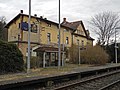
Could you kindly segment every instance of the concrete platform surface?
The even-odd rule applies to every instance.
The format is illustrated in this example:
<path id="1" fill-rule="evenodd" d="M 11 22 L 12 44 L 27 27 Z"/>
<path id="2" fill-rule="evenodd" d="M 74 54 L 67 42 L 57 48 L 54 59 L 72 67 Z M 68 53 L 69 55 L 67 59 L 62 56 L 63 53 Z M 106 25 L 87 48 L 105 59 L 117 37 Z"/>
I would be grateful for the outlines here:
<path id="1" fill-rule="evenodd" d="M 91 65 L 82 65 L 84 64 L 78 65 L 72 65 L 74 64 L 70 65 L 67 65 L 58 69 L 58 67 L 41 68 L 39 69 L 32 69 L 30 73 L 24 73 L 26 72 L 13 74 L 0 75 L 0 86 L 3 85 L 7 84 L 16 83 L 27 81 L 40 79 L 57 76 L 64 75 L 72 73 L 78 73 L 92 71 L 102 69 L 116 67 L 120 67 L 120 64 L 109 63 L 109 64 L 99 66 Z"/>

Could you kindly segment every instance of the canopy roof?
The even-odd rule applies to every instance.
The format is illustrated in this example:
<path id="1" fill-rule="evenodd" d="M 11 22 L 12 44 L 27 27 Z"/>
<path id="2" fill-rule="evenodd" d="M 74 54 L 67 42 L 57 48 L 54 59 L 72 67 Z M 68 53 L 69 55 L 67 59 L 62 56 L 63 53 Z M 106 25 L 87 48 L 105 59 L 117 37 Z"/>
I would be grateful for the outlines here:
<path id="1" fill-rule="evenodd" d="M 56 47 L 51 47 L 47 46 L 49 47 L 45 46 L 42 46 L 34 50 L 36 52 L 58 52 L 58 48 Z M 63 52 L 62 48 L 61 51 L 62 52 Z"/>

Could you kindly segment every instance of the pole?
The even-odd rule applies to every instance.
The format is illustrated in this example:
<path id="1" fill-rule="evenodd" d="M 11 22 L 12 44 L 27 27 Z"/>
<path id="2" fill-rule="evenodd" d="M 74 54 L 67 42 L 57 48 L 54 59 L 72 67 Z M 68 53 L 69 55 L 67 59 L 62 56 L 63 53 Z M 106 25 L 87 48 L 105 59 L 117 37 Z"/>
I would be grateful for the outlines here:
<path id="1" fill-rule="evenodd" d="M 64 66 L 64 29 L 63 31 L 63 51 L 62 62 L 62 66 Z"/>
<path id="2" fill-rule="evenodd" d="M 61 56 L 60 43 L 60 0 L 59 1 L 59 35 L 58 48 L 58 67 L 62 66 L 61 65 Z"/>
<path id="3" fill-rule="evenodd" d="M 79 66 L 80 64 L 80 45 L 78 41 L 78 47 L 79 51 L 78 55 L 79 53 Z"/>
<path id="4" fill-rule="evenodd" d="M 46 53 L 44 51 L 43 56 L 43 68 L 45 68 L 45 55 Z"/>
<path id="5" fill-rule="evenodd" d="M 116 27 L 115 30 L 115 59 L 117 65 L 117 48 L 116 37 Z"/>
<path id="6" fill-rule="evenodd" d="M 40 43 L 40 26 L 38 21 L 38 29 L 37 27 L 38 31 L 38 43 Z"/>
<path id="7" fill-rule="evenodd" d="M 30 38 L 31 26 L 30 22 L 31 18 L 31 0 L 29 0 L 29 13 L 28 26 L 28 54 L 27 67 L 27 73 L 29 73 L 30 69 Z"/>

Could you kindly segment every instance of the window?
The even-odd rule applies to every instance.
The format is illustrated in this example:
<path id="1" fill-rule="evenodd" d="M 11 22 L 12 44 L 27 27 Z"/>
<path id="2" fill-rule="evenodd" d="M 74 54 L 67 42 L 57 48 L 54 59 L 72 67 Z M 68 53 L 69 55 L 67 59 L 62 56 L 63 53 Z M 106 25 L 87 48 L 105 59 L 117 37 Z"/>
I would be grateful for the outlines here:
<path id="1" fill-rule="evenodd" d="M 84 41 L 82 39 L 82 43 L 81 41 L 82 44 L 82 47 L 84 47 Z"/>
<path id="2" fill-rule="evenodd" d="M 36 24 L 31 24 L 31 32 L 37 33 L 37 30 L 38 28 Z"/>
<path id="3" fill-rule="evenodd" d="M 84 35 L 84 32 L 82 31 L 79 32 L 81 33 L 79 34 Z"/>
<path id="4" fill-rule="evenodd" d="M 21 23 L 19 23 L 18 27 L 20 30 L 21 24 Z"/>
<path id="5" fill-rule="evenodd" d="M 79 46 L 79 39 L 77 39 L 77 43 Z"/>
<path id="6" fill-rule="evenodd" d="M 57 35 L 57 38 L 59 44 L 59 35 Z"/>
<path id="7" fill-rule="evenodd" d="M 47 39 L 49 43 L 51 40 L 51 34 L 49 33 L 47 33 Z"/>
<path id="8" fill-rule="evenodd" d="M 26 22 L 22 22 L 21 25 L 19 24 L 21 29 L 25 31 L 28 31 L 28 23 Z"/>
<path id="9" fill-rule="evenodd" d="M 64 28 L 63 32 L 69 32 L 69 30 L 65 29 Z"/>
<path id="10" fill-rule="evenodd" d="M 87 46 L 88 45 L 91 43 L 87 42 Z"/>
<path id="11" fill-rule="evenodd" d="M 69 39 L 70 38 L 66 37 L 66 44 L 69 44 Z"/>
<path id="12" fill-rule="evenodd" d="M 51 27 L 51 24 L 49 23 L 46 24 L 48 25 L 46 26 Z"/>
<path id="13" fill-rule="evenodd" d="M 77 30 L 77 34 L 80 34 L 80 32 L 81 31 Z"/>
<path id="14" fill-rule="evenodd" d="M 32 48 L 30 48 L 30 54 L 32 52 Z M 28 48 L 26 48 L 26 52 L 28 53 Z"/>
<path id="15" fill-rule="evenodd" d="M 27 22 L 23 22 L 18 24 L 18 28 L 24 30 L 24 31 L 28 31 L 29 27 L 29 26 Z M 37 33 L 38 28 L 37 24 L 33 23 L 32 25 L 31 23 L 31 32 L 36 33 Z"/>

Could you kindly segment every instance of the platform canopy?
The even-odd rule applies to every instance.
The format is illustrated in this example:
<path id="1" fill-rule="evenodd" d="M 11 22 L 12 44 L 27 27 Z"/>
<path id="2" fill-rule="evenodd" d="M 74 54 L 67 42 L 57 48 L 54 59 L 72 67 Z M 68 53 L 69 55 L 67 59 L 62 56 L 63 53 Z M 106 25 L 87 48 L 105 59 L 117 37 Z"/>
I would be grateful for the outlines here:
<path id="1" fill-rule="evenodd" d="M 41 46 L 33 51 L 38 52 L 58 52 L 58 48 L 57 47 L 45 46 Z M 63 49 L 61 47 L 61 52 L 63 52 Z"/>

